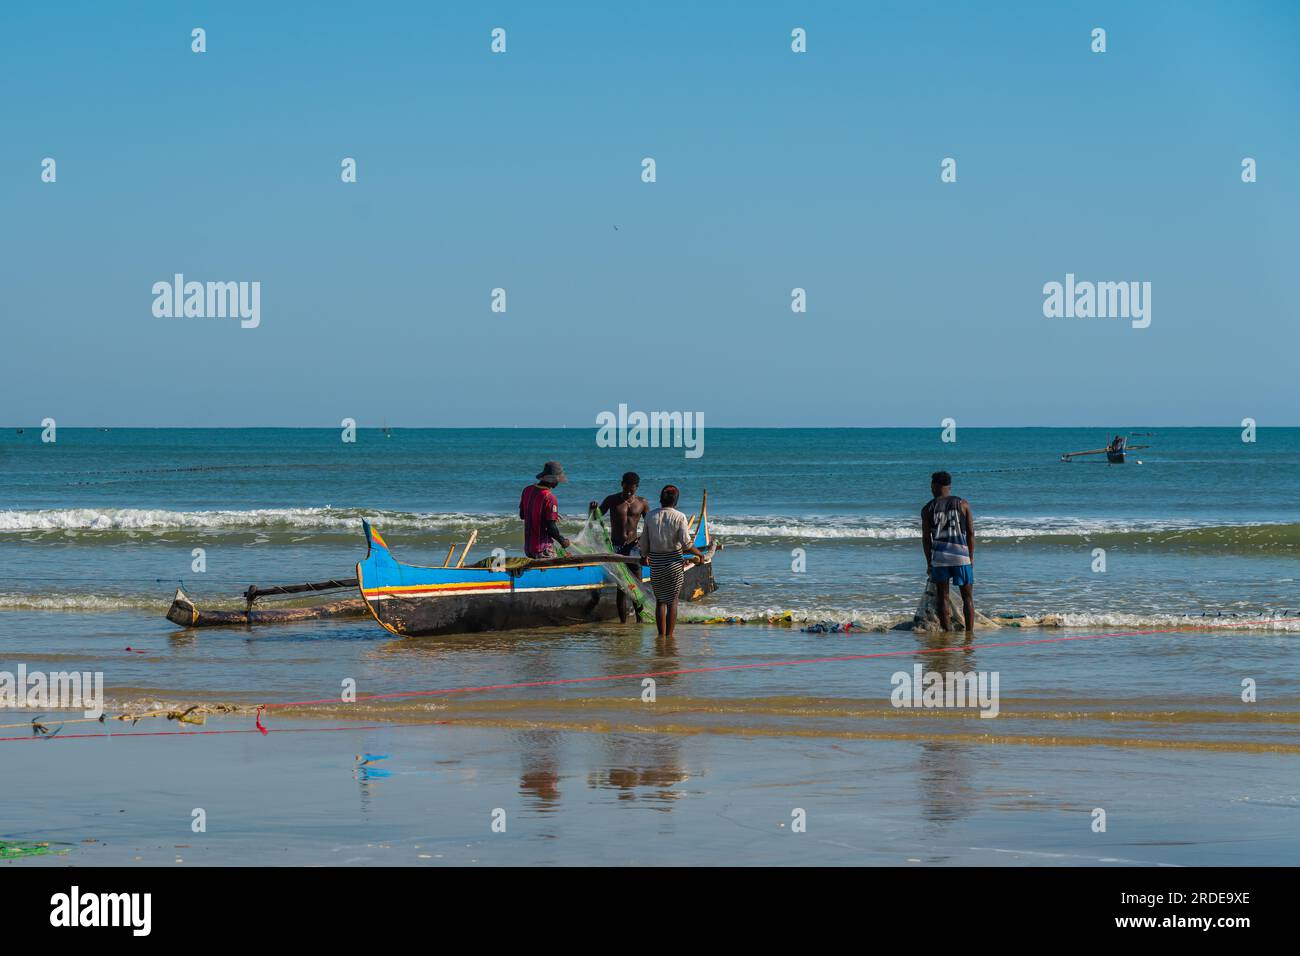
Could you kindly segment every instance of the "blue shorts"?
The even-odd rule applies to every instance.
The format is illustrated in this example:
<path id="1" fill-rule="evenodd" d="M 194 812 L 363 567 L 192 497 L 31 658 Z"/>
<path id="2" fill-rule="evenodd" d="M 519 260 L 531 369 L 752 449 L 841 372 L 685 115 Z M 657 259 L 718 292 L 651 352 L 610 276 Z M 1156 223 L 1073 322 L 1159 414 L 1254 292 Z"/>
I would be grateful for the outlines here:
<path id="1" fill-rule="evenodd" d="M 948 583 L 960 586 L 973 584 L 973 565 L 943 566 L 932 566 L 930 574 L 930 580 L 936 583 Z"/>

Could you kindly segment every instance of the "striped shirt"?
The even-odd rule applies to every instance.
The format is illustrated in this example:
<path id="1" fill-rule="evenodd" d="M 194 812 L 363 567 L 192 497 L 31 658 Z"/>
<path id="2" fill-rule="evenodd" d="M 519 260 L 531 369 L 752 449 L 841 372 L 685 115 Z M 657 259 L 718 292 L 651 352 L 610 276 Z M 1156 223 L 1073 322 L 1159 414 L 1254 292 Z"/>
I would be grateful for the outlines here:
<path id="1" fill-rule="evenodd" d="M 922 510 L 923 518 L 928 515 L 931 528 L 931 564 L 936 567 L 948 567 L 970 565 L 971 560 L 963 509 L 966 502 L 959 497 L 950 495 L 932 499 Z"/>

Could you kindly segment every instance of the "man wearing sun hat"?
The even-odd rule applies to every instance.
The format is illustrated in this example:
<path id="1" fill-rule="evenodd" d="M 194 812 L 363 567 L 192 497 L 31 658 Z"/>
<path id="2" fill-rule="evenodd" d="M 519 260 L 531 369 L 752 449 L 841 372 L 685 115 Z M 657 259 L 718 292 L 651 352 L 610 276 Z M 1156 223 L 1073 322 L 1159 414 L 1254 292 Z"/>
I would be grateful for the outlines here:
<path id="1" fill-rule="evenodd" d="M 558 505 L 554 490 L 557 485 L 568 480 L 559 461 L 547 461 L 537 477 L 537 483 L 524 489 L 520 500 L 519 516 L 524 522 L 524 549 L 526 557 L 535 558 L 553 557 L 555 541 L 567 549 L 571 542 L 560 533 L 557 524 L 559 518 Z"/>

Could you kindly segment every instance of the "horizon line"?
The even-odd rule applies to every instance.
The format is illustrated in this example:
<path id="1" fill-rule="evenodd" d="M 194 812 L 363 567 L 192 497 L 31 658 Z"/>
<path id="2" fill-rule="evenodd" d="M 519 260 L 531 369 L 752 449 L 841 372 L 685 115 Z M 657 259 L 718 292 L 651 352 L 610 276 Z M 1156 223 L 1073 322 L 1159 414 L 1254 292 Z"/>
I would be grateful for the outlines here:
<path id="1" fill-rule="evenodd" d="M 72 430 L 312 430 L 337 431 L 342 425 L 61 425 L 55 424 L 59 429 Z M 602 426 L 594 425 L 395 425 L 386 423 L 377 425 L 355 425 L 356 430 L 498 430 L 502 431 L 525 430 L 556 430 L 599 431 Z M 944 424 L 919 425 L 710 425 L 706 430 L 914 430 L 943 429 Z M 1092 424 L 1078 425 L 1030 425 L 1014 424 L 992 425 L 957 425 L 958 430 L 1031 429 L 1094 429 L 1112 432 L 1117 426 Z M 1125 426 L 1134 429 L 1197 429 L 1201 428 L 1238 430 L 1245 426 L 1238 424 L 1177 425 L 1141 424 Z M 41 430 L 44 426 L 38 423 L 0 426 L 4 430 Z M 1279 424 L 1261 425 L 1257 423 L 1255 428 L 1298 428 L 1300 424 Z"/>

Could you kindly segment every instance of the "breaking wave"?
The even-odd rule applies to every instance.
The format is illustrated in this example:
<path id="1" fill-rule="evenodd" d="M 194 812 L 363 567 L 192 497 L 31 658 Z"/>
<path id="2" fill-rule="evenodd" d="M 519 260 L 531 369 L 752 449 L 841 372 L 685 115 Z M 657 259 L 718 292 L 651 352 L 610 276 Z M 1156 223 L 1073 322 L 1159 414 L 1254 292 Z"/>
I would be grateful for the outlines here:
<path id="1" fill-rule="evenodd" d="M 173 511 L 162 509 L 57 509 L 0 511 L 0 533 L 45 532 L 57 533 L 172 532 L 327 532 L 360 533 L 362 518 L 387 531 L 403 532 L 518 531 L 517 516 L 500 512 L 434 512 L 346 509 L 327 506 L 284 509 Z M 1247 541 L 1300 545 L 1300 523 L 1207 523 L 1194 520 L 1168 520 L 1105 518 L 1020 518 L 1016 516 L 976 515 L 976 531 L 986 540 L 1035 540 L 1090 541 L 1105 537 L 1155 541 Z M 722 515 L 711 515 L 712 532 L 738 540 L 810 540 L 814 538 L 857 538 L 864 541 L 908 541 L 919 537 L 918 519 L 911 515 Z"/>
<path id="2" fill-rule="evenodd" d="M 1010 543 L 1112 543 L 1190 549 L 1300 550 L 1300 523 L 1212 523 L 1176 520 L 1071 518 L 1065 517 L 1013 517 L 976 515 L 977 538 L 992 545 Z M 846 516 L 811 517 L 727 516 L 711 519 L 712 531 L 733 540 L 805 541 L 811 539 L 858 539 L 883 542 L 920 540 L 919 519 Z"/>
<path id="3" fill-rule="evenodd" d="M 1073 630 L 1147 630 L 1168 628 L 1235 631 L 1275 631 L 1300 633 L 1300 608 L 1251 612 L 1124 612 L 1069 610 L 1059 612 L 994 610 L 987 612 L 1005 628 L 1065 628 Z M 830 604 L 788 608 L 760 605 L 725 605 L 683 605 L 679 614 L 682 623 L 768 625 L 802 628 L 821 623 L 842 625 L 851 622 L 855 630 L 883 632 L 913 619 L 908 609 L 877 610 Z M 161 618 L 171 601 L 171 590 L 164 588 L 152 593 L 99 595 L 81 592 L 0 593 L 0 612 L 65 612 L 69 613 L 138 612 Z M 232 595 L 195 596 L 198 605 L 210 609 L 243 608 L 243 601 Z"/>
<path id="4" fill-rule="evenodd" d="M 0 611 L 108 612 L 134 610 L 165 611 L 170 602 L 170 594 L 165 599 L 159 594 L 130 596 L 100 595 L 81 593 L 0 593 Z"/>
<path id="5" fill-rule="evenodd" d="M 484 538 L 519 535 L 519 521 L 513 513 L 417 512 L 323 507 L 183 511 L 130 508 L 92 508 L 0 511 L 0 535 L 11 534 L 38 539 L 48 536 L 107 543 L 143 537 L 244 536 L 261 539 L 328 542 L 359 539 L 363 517 L 389 534 L 415 542 L 477 530 Z M 1194 521 L 1109 518 L 1032 517 L 977 515 L 978 538 L 993 547 L 1015 544 L 1128 546 L 1136 549 L 1288 554 L 1300 552 L 1300 523 L 1210 523 Z M 883 545 L 915 541 L 920 533 L 914 516 L 790 516 L 725 514 L 711 517 L 711 532 L 730 543 L 781 544 L 830 539 Z"/>
<path id="6" fill-rule="evenodd" d="M 994 609 L 986 612 L 1004 628 L 1065 628 L 1073 630 L 1147 630 L 1173 628 L 1203 630 L 1300 632 L 1300 608 L 1243 613 L 1239 612 L 1121 612 L 1099 611 L 1024 612 Z M 781 626 L 804 627 L 816 624 L 842 624 L 851 622 L 855 629 L 881 631 L 912 620 L 912 613 L 904 611 L 877 611 L 839 606 L 820 606 L 786 609 L 756 605 L 743 606 L 711 606 L 706 609 L 682 606 L 678 620 L 690 623 L 768 624 Z"/>
<path id="7" fill-rule="evenodd" d="M 360 539 L 363 518 L 382 528 L 423 532 L 456 532 L 498 524 L 516 530 L 517 523 L 500 514 L 445 513 L 420 513 L 333 508 L 328 506 L 308 508 L 192 511 L 176 511 L 161 509 L 65 509 L 0 511 L 0 533 L 28 533 L 73 536 L 85 535 L 108 539 L 145 534 L 163 536 L 175 533 L 194 534 L 242 534 L 267 535 L 300 533 L 331 534 Z"/>

